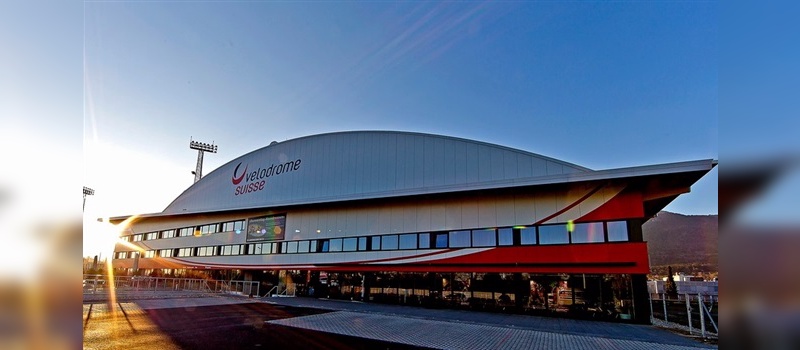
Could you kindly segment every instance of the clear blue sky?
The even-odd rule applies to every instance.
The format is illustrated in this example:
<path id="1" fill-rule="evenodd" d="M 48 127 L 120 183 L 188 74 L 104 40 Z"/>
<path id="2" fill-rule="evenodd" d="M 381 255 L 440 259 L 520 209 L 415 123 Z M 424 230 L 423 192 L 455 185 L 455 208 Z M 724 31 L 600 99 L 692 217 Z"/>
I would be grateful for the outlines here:
<path id="1" fill-rule="evenodd" d="M 114 193 L 108 186 L 124 186 L 153 203 L 145 209 L 119 207 L 115 215 L 134 214 L 134 210 L 159 211 L 192 182 L 196 153 L 188 149 L 189 138 L 219 144 L 219 153 L 205 156 L 205 172 L 273 141 L 332 131 L 373 129 L 416 131 L 468 138 L 519 148 L 596 169 L 622 167 L 718 157 L 718 100 L 717 4 L 713 2 L 529 2 L 439 2 L 254 2 L 102 2 L 85 4 L 85 136 L 88 144 L 98 143 L 102 149 L 135 150 L 123 167 L 116 166 L 113 174 L 96 169 L 97 158 L 88 156 L 87 178 L 99 192 Z M 717 170 L 694 185 L 693 189 L 666 209 L 687 214 L 717 214 Z M 143 173 L 158 174 L 171 188 L 162 190 Z M 121 171 L 141 180 L 129 184 Z M 115 184 L 98 176 L 119 177 Z"/>

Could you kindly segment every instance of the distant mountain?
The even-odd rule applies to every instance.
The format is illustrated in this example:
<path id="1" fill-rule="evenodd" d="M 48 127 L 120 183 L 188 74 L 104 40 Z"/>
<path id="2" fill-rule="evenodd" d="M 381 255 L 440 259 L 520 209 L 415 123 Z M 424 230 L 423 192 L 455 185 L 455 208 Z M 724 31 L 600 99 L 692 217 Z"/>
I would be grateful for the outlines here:
<path id="1" fill-rule="evenodd" d="M 643 225 L 643 238 L 648 244 L 651 268 L 655 274 L 663 274 L 669 264 L 675 272 L 695 273 L 718 271 L 718 252 L 717 248 L 718 232 L 718 215 L 683 215 L 665 211 L 661 211 L 657 216 L 651 219 Z"/>

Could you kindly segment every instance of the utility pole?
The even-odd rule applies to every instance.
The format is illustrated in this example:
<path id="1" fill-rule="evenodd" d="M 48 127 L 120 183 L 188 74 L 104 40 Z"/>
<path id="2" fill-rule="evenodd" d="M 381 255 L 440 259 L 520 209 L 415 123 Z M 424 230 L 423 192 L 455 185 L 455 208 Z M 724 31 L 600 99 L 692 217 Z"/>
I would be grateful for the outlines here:
<path id="1" fill-rule="evenodd" d="M 210 144 L 194 141 L 190 139 L 190 149 L 198 150 L 198 156 L 197 161 L 196 170 L 192 172 L 195 176 L 194 180 L 195 184 L 202 176 L 202 170 L 203 156 L 205 152 L 217 153 L 218 145 Z"/>
<path id="2" fill-rule="evenodd" d="M 94 190 L 85 186 L 83 186 L 83 208 L 84 212 L 85 210 L 86 197 L 89 195 L 94 195 Z"/>

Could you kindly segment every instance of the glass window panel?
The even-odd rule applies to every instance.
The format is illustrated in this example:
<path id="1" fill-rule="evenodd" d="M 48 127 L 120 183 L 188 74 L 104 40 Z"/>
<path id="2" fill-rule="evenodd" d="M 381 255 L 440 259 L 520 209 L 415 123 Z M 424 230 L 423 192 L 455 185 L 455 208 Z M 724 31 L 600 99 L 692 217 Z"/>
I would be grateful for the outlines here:
<path id="1" fill-rule="evenodd" d="M 363 251 L 367 250 L 367 237 L 359 237 L 358 240 L 358 249 L 359 251 Z"/>
<path id="2" fill-rule="evenodd" d="M 448 234 L 446 233 L 438 233 L 436 234 L 435 235 L 435 248 L 447 248 L 448 246 Z"/>
<path id="3" fill-rule="evenodd" d="M 513 229 L 511 228 L 500 228 L 502 229 L 498 229 L 498 245 L 501 246 L 509 246 L 513 245 Z"/>
<path id="4" fill-rule="evenodd" d="M 379 236 L 373 236 L 372 239 L 371 250 L 380 250 L 381 242 L 381 237 Z"/>
<path id="5" fill-rule="evenodd" d="M 234 245 L 232 248 L 232 255 L 238 255 L 242 253 L 242 245 Z"/>
<path id="6" fill-rule="evenodd" d="M 309 251 L 309 245 L 310 247 L 309 241 L 300 241 L 298 244 L 298 253 L 308 253 Z"/>
<path id="7" fill-rule="evenodd" d="M 310 252 L 312 252 L 313 253 L 318 251 L 318 245 L 317 240 L 311 240 L 310 243 Z"/>
<path id="8" fill-rule="evenodd" d="M 343 251 L 355 251 L 357 246 L 357 238 L 353 237 L 354 238 L 345 238 L 343 241 Z"/>
<path id="9" fill-rule="evenodd" d="M 330 251 L 333 252 L 338 252 L 342 251 L 342 239 L 331 239 L 330 242 Z"/>
<path id="10" fill-rule="evenodd" d="M 224 246 L 223 249 L 222 255 L 231 255 L 231 251 L 232 247 L 230 246 Z"/>
<path id="11" fill-rule="evenodd" d="M 596 222 L 594 223 L 581 223 L 575 224 L 572 233 L 572 243 L 590 243 L 603 242 L 605 241 L 602 222 Z"/>
<path id="12" fill-rule="evenodd" d="M 297 253 L 298 242 L 294 241 L 290 242 L 288 242 L 287 249 L 286 253 Z"/>
<path id="13" fill-rule="evenodd" d="M 324 240 L 322 241 L 321 242 L 321 247 L 320 251 L 323 252 L 328 252 L 329 250 L 330 244 L 329 240 Z"/>
<path id="14" fill-rule="evenodd" d="M 558 225 L 553 225 L 539 226 L 539 236 L 540 244 L 544 245 L 551 244 L 564 244 L 569 243 L 569 237 L 566 224 L 560 224 Z"/>
<path id="15" fill-rule="evenodd" d="M 382 236 L 382 242 L 381 249 L 384 250 L 394 250 L 398 249 L 398 236 L 396 235 L 384 235 L 386 236 Z"/>
<path id="16" fill-rule="evenodd" d="M 399 236 L 399 249 L 416 249 L 417 247 L 417 235 L 415 234 L 404 234 Z"/>
<path id="17" fill-rule="evenodd" d="M 430 234 L 428 233 L 421 233 L 417 236 L 419 236 L 419 249 L 426 249 L 430 248 Z"/>
<path id="18" fill-rule="evenodd" d="M 607 224 L 608 234 L 608 238 L 609 242 L 629 241 L 627 227 L 627 222 L 623 221 L 615 221 L 613 222 L 608 222 Z"/>
<path id="19" fill-rule="evenodd" d="M 481 230 L 472 230 L 472 247 L 488 247 L 496 245 L 496 237 L 494 229 L 485 229 Z"/>
<path id="20" fill-rule="evenodd" d="M 534 226 L 532 227 L 526 227 L 520 229 L 520 244 L 525 245 L 533 245 L 537 244 L 536 235 L 536 227 Z"/>
<path id="21" fill-rule="evenodd" d="M 470 231 L 465 230 L 463 231 L 453 231 L 449 232 L 449 247 L 470 247 Z"/>

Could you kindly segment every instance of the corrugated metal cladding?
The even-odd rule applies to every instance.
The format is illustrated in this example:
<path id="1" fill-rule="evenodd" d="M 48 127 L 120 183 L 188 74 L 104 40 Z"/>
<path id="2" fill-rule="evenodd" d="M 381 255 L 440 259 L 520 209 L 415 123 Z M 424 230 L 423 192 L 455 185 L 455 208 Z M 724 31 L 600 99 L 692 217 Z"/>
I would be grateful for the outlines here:
<path id="1" fill-rule="evenodd" d="M 167 214 L 270 207 L 274 206 L 429 193 L 454 190 L 462 187 L 497 181 L 549 176 L 592 171 L 576 165 L 524 151 L 476 141 L 429 134 L 383 131 L 354 131 L 307 136 L 274 144 L 244 155 L 214 170 L 185 191 L 163 211 Z"/>

